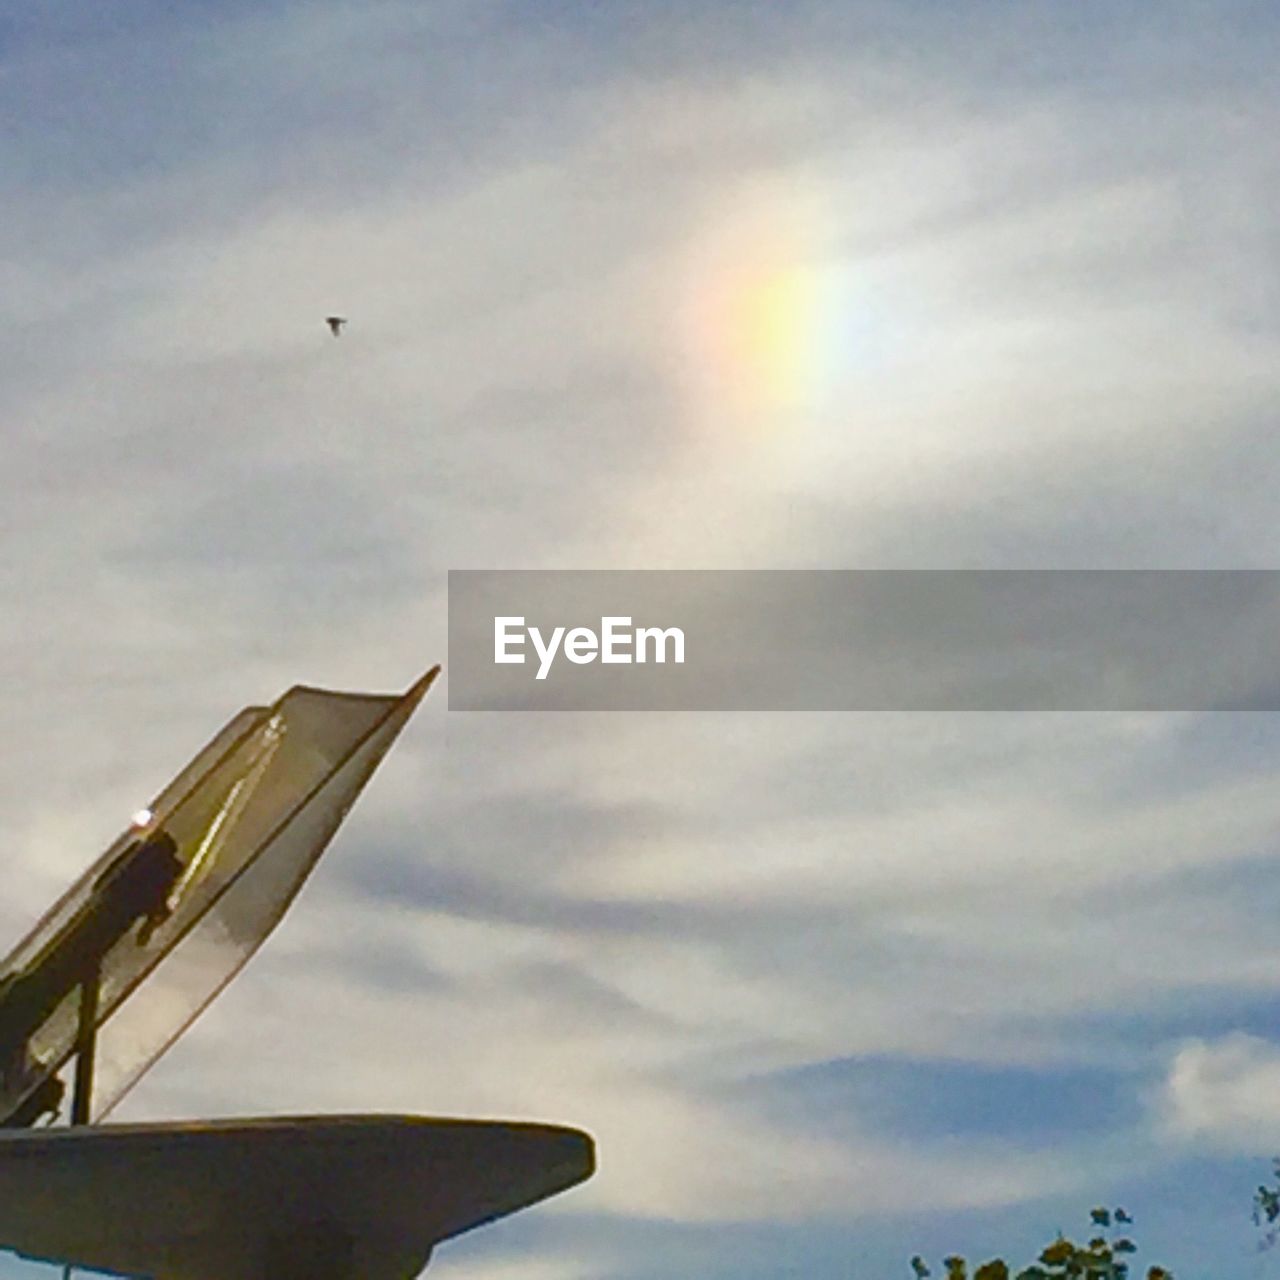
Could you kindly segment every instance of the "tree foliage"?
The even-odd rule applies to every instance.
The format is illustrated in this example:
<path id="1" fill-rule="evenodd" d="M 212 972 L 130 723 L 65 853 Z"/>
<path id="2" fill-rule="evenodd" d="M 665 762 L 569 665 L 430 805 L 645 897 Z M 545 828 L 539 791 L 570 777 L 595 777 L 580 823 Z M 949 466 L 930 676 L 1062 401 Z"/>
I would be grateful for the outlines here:
<path id="1" fill-rule="evenodd" d="M 1133 1260 L 1138 1248 L 1124 1230 L 1133 1223 L 1126 1210 L 1099 1207 L 1090 1212 L 1092 1236 L 1082 1245 L 1061 1234 L 1042 1250 L 1037 1260 L 1014 1274 L 1005 1259 L 997 1258 L 983 1263 L 970 1274 L 968 1261 L 958 1255 L 943 1259 L 943 1280 L 1014 1280 L 1129 1280 L 1132 1273 Z M 928 1280 L 933 1272 L 918 1254 L 909 1261 L 916 1280 Z M 1146 1280 L 1174 1280 L 1172 1274 L 1160 1266 L 1152 1265 L 1145 1272 Z M 1279 1186 L 1267 1204 L 1270 1222 L 1280 1219 L 1280 1190 Z M 1276 1172 L 1280 1181 L 1280 1164 L 1278 1160 Z"/>
<path id="2" fill-rule="evenodd" d="M 1273 1247 L 1280 1236 L 1280 1225 L 1276 1224 L 1280 1216 L 1280 1157 L 1273 1161 L 1273 1179 L 1276 1185 L 1270 1186 L 1265 1185 L 1259 1186 L 1254 1198 L 1253 1220 L 1258 1226 L 1265 1228 L 1259 1248 L 1266 1249 Z"/>

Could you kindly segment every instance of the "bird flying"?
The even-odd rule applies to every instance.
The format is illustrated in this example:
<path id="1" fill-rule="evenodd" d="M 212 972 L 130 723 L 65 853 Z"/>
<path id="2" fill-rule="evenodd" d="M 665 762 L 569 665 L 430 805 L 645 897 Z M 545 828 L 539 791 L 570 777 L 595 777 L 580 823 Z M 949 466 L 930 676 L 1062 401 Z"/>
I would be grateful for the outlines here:
<path id="1" fill-rule="evenodd" d="M 335 315 L 326 317 L 325 321 L 334 336 L 336 337 L 340 336 L 341 327 L 347 323 L 347 318 Z"/>

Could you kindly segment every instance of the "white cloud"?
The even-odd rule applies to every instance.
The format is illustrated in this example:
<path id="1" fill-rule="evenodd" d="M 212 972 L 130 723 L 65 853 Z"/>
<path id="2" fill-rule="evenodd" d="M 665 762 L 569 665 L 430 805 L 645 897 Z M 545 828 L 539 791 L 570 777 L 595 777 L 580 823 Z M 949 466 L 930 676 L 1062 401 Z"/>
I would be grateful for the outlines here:
<path id="1" fill-rule="evenodd" d="M 572 1254 L 531 1257 L 508 1257 L 455 1260 L 451 1257 L 452 1250 L 446 1244 L 433 1259 L 433 1276 L 438 1276 L 440 1280 L 455 1280 L 592 1280 L 599 1275 L 598 1263 L 585 1262 Z"/>
<path id="2" fill-rule="evenodd" d="M 1274 1154 L 1280 1147 L 1280 1045 L 1255 1036 L 1238 1033 L 1214 1040 L 1196 1039 L 1181 1047 L 1172 1061 L 1159 1098 L 1160 1114 L 1171 1135 L 1229 1151 L 1262 1156 Z"/>
<path id="3" fill-rule="evenodd" d="M 727 1081 L 709 1087 L 690 1077 L 686 1063 L 702 1046 L 724 1047 L 724 1030 L 661 1022 L 623 1004 L 593 1007 L 574 987 L 555 984 L 565 944 L 554 936 L 443 920 L 349 919 L 312 911 L 306 944 L 291 924 L 261 964 L 271 981 L 244 981 L 118 1114 L 120 1118 L 203 1112 L 281 1111 L 386 1110 L 545 1120 L 582 1126 L 597 1140 L 599 1169 L 592 1181 L 560 1202 L 560 1210 L 690 1222 L 802 1221 L 932 1205 L 974 1207 L 1025 1198 L 1061 1183 L 1054 1163 L 1035 1154 L 983 1143 L 906 1147 L 874 1137 L 838 1138 L 779 1124 L 722 1097 Z M 361 928 L 378 931 L 404 979 L 395 987 L 377 986 L 316 960 L 318 937 L 346 934 L 359 952 Z M 529 983 L 518 978 L 541 954 L 547 967 Z M 759 1061 L 744 1042 L 741 1070 Z M 690 985 L 703 983 L 695 964 L 682 977 Z"/>

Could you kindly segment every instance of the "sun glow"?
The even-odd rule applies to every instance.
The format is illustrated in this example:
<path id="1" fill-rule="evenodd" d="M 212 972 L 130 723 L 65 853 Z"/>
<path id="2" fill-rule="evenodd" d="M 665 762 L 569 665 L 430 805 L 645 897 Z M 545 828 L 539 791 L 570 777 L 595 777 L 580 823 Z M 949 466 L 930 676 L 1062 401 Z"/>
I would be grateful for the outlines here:
<path id="1" fill-rule="evenodd" d="M 819 200 L 790 192 L 751 201 L 708 229 L 695 248 L 686 270 L 684 318 L 681 335 L 684 375 L 700 418 L 787 429 L 830 404 L 845 376 L 859 359 L 859 326 L 865 323 L 865 303 L 851 286 L 852 274 L 837 252 L 833 218 Z"/>

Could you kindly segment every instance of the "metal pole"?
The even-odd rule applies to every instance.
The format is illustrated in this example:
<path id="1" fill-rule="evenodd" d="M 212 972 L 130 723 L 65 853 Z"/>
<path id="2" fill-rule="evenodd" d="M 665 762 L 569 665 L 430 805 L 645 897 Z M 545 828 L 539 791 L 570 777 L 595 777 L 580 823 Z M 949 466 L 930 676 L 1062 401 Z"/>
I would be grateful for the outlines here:
<path id="1" fill-rule="evenodd" d="M 85 1125 L 90 1121 L 101 975 L 101 963 L 96 959 L 80 984 L 80 1002 L 76 1046 L 76 1065 L 72 1109 L 70 1121 L 72 1125 Z M 62 1270 L 62 1280 L 71 1280 L 75 1264 L 65 1264 Z"/>
<path id="2" fill-rule="evenodd" d="M 101 972 L 100 961 L 95 961 L 81 983 L 80 994 L 79 1023 L 76 1044 L 76 1065 L 72 1108 L 70 1124 L 83 1125 L 90 1123 Z"/>
<path id="3" fill-rule="evenodd" d="M 90 1120 L 96 1044 L 101 972 L 100 962 L 95 961 L 80 986 L 79 1018 L 76 1045 L 76 1065 L 71 1120 L 71 1125 L 86 1125 Z M 62 1280 L 71 1280 L 74 1265 L 68 1264 L 63 1267 Z"/>

